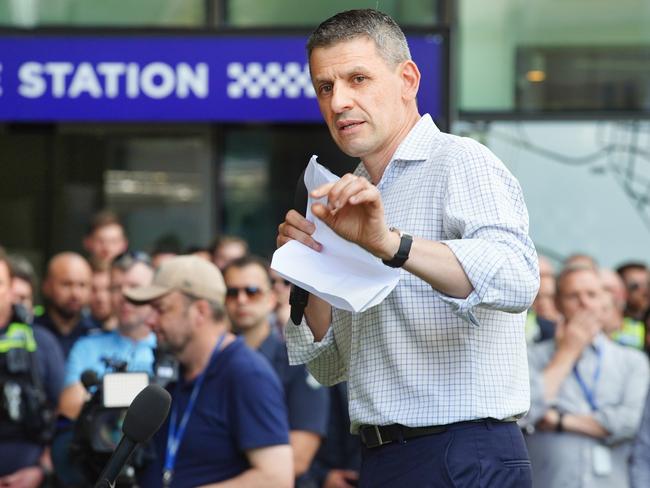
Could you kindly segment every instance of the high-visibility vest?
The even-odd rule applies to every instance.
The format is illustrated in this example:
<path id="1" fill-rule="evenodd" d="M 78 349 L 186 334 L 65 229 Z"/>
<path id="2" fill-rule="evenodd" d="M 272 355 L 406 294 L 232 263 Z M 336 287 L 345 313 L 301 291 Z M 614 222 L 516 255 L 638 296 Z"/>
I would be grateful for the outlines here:
<path id="1" fill-rule="evenodd" d="M 616 342 L 622 345 L 633 347 L 640 350 L 644 350 L 645 342 L 645 324 L 642 322 L 626 316 L 623 321 L 622 327 L 618 330 L 612 333 L 611 338 Z"/>

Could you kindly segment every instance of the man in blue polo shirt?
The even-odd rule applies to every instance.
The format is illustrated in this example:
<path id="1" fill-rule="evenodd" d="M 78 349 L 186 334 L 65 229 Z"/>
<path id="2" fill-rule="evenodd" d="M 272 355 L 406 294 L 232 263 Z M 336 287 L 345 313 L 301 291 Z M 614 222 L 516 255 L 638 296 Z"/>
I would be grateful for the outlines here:
<path id="1" fill-rule="evenodd" d="M 305 482 L 301 477 L 309 468 L 327 430 L 329 400 L 328 391 L 317 382 L 307 371 L 304 365 L 290 366 L 286 346 L 271 324 L 270 317 L 276 305 L 276 297 L 272 289 L 271 278 L 267 262 L 255 256 L 247 256 L 233 261 L 224 269 L 224 277 L 226 284 L 226 308 L 235 332 L 241 334 L 249 347 L 258 351 L 270 362 L 283 384 L 289 417 L 290 439 L 294 457 L 294 467 L 298 485 Z"/>
<path id="2" fill-rule="evenodd" d="M 166 260 L 158 270 L 151 286 L 134 288 L 125 292 L 126 297 L 137 303 L 151 303 L 153 310 L 148 322 L 157 337 L 159 347 L 165 348 L 177 358 L 181 366 L 179 381 L 168 385 L 173 400 L 169 417 L 155 436 L 158 458 L 141 479 L 141 486 L 185 488 L 214 484 L 228 480 L 228 486 L 291 487 L 293 482 L 293 467 L 291 450 L 288 444 L 287 414 L 280 383 L 266 361 L 247 347 L 243 340 L 230 333 L 224 307 L 225 287 L 222 276 L 216 266 L 196 256 L 178 256 Z"/>
<path id="3" fill-rule="evenodd" d="M 115 259 L 111 266 L 111 283 L 110 288 L 112 307 L 118 319 L 118 326 L 116 330 L 105 334 L 92 336 L 81 339 L 74 345 L 67 360 L 64 387 L 60 402 L 60 412 L 72 420 L 77 417 L 87 397 L 87 393 L 81 382 L 81 376 L 85 370 L 94 370 L 100 378 L 107 372 L 109 362 L 127 362 L 127 371 L 143 371 L 152 374 L 154 358 L 153 350 L 156 346 L 155 336 L 146 323 L 147 316 L 152 312 L 148 305 L 135 305 L 124 298 L 123 291 L 130 287 L 150 285 L 154 272 L 147 254 L 127 252 Z"/>

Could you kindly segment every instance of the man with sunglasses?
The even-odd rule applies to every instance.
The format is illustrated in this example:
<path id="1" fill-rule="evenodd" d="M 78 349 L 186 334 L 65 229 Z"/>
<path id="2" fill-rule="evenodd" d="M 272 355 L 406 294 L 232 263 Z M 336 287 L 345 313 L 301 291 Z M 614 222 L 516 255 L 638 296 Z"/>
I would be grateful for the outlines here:
<path id="1" fill-rule="evenodd" d="M 110 294 L 112 308 L 118 320 L 117 330 L 111 332 L 81 339 L 73 347 L 67 360 L 63 392 L 60 401 L 60 413 L 71 419 L 76 419 L 87 397 L 87 391 L 81 383 L 81 375 L 88 370 L 93 370 L 101 378 L 107 370 L 109 361 L 114 363 L 121 361 L 126 362 L 128 371 L 142 371 L 152 374 L 154 358 L 153 352 L 156 347 L 155 335 L 151 331 L 146 323 L 147 318 L 151 311 L 149 305 L 137 305 L 126 300 L 123 293 L 127 288 L 149 285 L 153 278 L 153 269 L 149 256 L 141 252 L 127 251 L 119 256 L 112 262 L 110 270 Z"/>
<path id="2" fill-rule="evenodd" d="M 150 303 L 153 310 L 148 323 L 157 336 L 159 346 L 174 354 L 181 366 L 178 381 L 166 386 L 172 395 L 171 413 L 154 438 L 158 456 L 139 484 L 148 488 L 165 487 L 185 488 L 215 484 L 228 480 L 227 486 L 292 487 L 292 459 L 288 439 L 287 416 L 280 383 L 267 362 L 231 333 L 224 306 L 226 288 L 220 271 L 212 264 L 197 256 L 176 256 L 162 263 L 150 285 L 125 291 L 127 298 L 137 303 Z"/>
<path id="3" fill-rule="evenodd" d="M 267 262 L 255 256 L 247 256 L 233 261 L 224 269 L 224 277 L 226 285 L 226 309 L 234 330 L 242 336 L 249 347 L 258 351 L 269 361 L 283 384 L 289 417 L 290 441 L 293 452 L 295 474 L 298 486 L 308 481 L 301 476 L 308 470 L 321 442 L 327 431 L 329 393 L 307 371 L 304 365 L 290 366 L 285 345 L 278 333 L 273 329 L 270 319 L 277 300 L 273 290 Z"/>

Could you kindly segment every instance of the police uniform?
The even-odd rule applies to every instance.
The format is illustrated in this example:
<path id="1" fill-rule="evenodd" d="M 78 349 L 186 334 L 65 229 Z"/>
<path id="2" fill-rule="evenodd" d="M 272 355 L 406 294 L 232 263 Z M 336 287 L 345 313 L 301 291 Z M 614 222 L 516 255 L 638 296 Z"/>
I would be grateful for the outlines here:
<path id="1" fill-rule="evenodd" d="M 32 402 L 38 395 L 44 399 L 52 410 L 56 407 L 63 386 L 64 370 L 64 357 L 56 338 L 44 328 L 23 322 L 14 315 L 8 324 L 0 330 L 0 382 L 5 408 L 0 409 L 0 476 L 4 476 L 26 467 L 37 465 L 47 441 L 38 437 L 45 429 L 34 429 L 30 432 L 27 428 L 45 420 L 30 418 L 27 395 L 27 391 L 32 391 Z M 34 409 L 39 416 L 46 409 L 36 403 Z M 22 417 L 21 421 L 14 420 Z"/>

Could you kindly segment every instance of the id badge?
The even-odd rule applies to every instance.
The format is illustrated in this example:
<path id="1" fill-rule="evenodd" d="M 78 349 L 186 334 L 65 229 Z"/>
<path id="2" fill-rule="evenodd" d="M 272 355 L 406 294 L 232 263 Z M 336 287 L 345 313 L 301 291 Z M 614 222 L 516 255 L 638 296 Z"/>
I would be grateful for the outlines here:
<path id="1" fill-rule="evenodd" d="M 612 470 L 612 464 L 611 453 L 610 449 L 606 446 L 599 444 L 593 446 L 592 453 L 593 471 L 596 476 L 607 476 L 611 474 Z"/>

